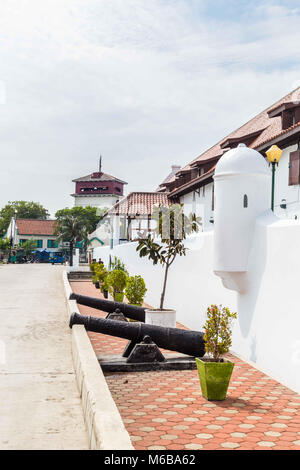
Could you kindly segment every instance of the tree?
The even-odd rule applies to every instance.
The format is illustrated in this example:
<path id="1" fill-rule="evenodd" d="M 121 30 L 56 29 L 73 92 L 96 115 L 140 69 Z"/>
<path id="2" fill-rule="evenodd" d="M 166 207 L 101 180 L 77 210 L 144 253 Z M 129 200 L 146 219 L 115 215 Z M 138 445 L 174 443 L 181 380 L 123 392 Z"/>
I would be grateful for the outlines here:
<path id="1" fill-rule="evenodd" d="M 7 254 L 9 253 L 10 245 L 10 240 L 6 238 L 2 239 L 0 239 L 0 253 L 2 256 Z"/>
<path id="2" fill-rule="evenodd" d="M 32 258 L 32 253 L 35 249 L 36 251 L 37 244 L 36 240 L 30 239 L 28 239 L 20 245 L 20 251 L 23 251 L 26 257 Z"/>
<path id="3" fill-rule="evenodd" d="M 43 207 L 40 203 L 31 201 L 10 201 L 0 210 L 0 235 L 2 238 L 5 234 L 12 218 L 13 218 L 15 214 L 15 210 L 17 210 L 17 217 L 25 219 L 47 219 L 49 216 L 48 210 Z"/>
<path id="4" fill-rule="evenodd" d="M 99 222 L 103 217 L 104 212 L 105 213 L 106 209 L 102 209 L 94 207 L 89 206 L 85 207 L 78 206 L 71 208 L 65 208 L 57 211 L 55 215 L 58 222 L 61 220 L 65 219 L 66 216 L 71 216 L 77 219 L 82 225 L 86 227 L 87 234 L 93 232 L 96 228 Z"/>
<path id="5" fill-rule="evenodd" d="M 169 207 L 165 206 L 161 206 L 154 209 L 153 217 L 157 219 L 157 227 L 155 230 L 156 235 L 161 238 L 161 244 L 149 235 L 147 239 L 139 241 L 138 245 L 136 249 L 139 253 L 140 257 L 147 257 L 155 265 L 159 262 L 165 269 L 163 285 L 160 302 L 160 308 L 162 311 L 163 307 L 169 269 L 175 260 L 177 256 L 186 256 L 186 249 L 183 241 L 189 233 L 198 232 L 198 225 L 201 219 L 192 214 L 189 216 L 184 215 L 181 204 L 174 204 Z"/>
<path id="6" fill-rule="evenodd" d="M 60 217 L 57 221 L 55 232 L 58 236 L 56 240 L 61 241 L 69 242 L 69 254 L 70 266 L 73 266 L 73 249 L 77 241 L 81 241 L 87 238 L 87 231 L 86 227 L 82 224 L 82 220 L 80 218 L 70 214 L 66 213 L 65 215 Z"/>
<path id="7" fill-rule="evenodd" d="M 233 320 L 237 318 L 237 312 L 230 312 L 229 308 L 215 305 L 211 305 L 207 310 L 207 319 L 205 324 L 203 327 L 204 331 L 205 349 L 207 353 L 212 355 L 214 361 L 219 362 L 222 355 L 228 352 L 232 343 L 231 337 L 232 335 L 231 325 Z"/>

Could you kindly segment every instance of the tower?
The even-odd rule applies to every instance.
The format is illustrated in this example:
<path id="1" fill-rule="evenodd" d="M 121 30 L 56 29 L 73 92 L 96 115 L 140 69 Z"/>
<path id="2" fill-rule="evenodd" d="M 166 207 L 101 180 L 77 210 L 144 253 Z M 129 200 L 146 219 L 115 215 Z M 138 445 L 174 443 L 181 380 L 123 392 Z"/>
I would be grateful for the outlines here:
<path id="1" fill-rule="evenodd" d="M 221 157 L 216 166 L 214 179 L 215 183 L 214 242 L 214 273 L 220 276 L 225 287 L 243 292 L 244 288 L 245 273 L 247 272 L 248 260 L 257 217 L 270 210 L 271 176 L 266 162 L 261 154 L 243 144 L 239 144 L 239 146 L 227 152 Z"/>
<path id="2" fill-rule="evenodd" d="M 75 198 L 74 205 L 76 206 L 80 206 L 84 207 L 89 206 L 103 208 L 111 208 L 123 195 L 125 182 L 111 175 L 107 174 L 102 171 L 102 156 L 100 156 L 99 163 L 99 167 L 97 171 L 86 176 L 72 180 L 75 184 L 75 192 L 71 195 Z"/>

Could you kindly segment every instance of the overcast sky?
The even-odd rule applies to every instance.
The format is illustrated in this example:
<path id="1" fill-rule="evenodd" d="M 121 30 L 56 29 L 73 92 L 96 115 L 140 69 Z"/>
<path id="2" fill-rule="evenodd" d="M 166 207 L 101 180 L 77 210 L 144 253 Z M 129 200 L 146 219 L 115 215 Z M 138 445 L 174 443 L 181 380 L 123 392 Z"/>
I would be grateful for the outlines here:
<path id="1" fill-rule="evenodd" d="M 0 208 L 9 201 L 21 199 L 39 201 L 54 214 L 57 209 L 73 205 L 71 180 L 97 170 L 100 152 L 103 156 L 103 170 L 128 182 L 127 191 L 154 190 L 167 175 L 172 164 L 185 165 L 208 147 L 300 84 L 300 6 L 298 0 L 91 0 L 0 0 L 0 175 L 1 179 Z"/>

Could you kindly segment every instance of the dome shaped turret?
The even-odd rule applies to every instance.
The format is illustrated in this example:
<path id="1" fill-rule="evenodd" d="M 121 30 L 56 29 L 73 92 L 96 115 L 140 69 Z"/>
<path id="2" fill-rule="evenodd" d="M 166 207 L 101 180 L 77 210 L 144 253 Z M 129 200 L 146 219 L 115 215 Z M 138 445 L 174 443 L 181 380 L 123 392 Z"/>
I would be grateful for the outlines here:
<path id="1" fill-rule="evenodd" d="M 256 174 L 269 175 L 269 171 L 267 163 L 263 157 L 256 151 L 248 147 L 244 144 L 239 144 L 239 146 L 225 153 L 218 162 L 216 166 L 215 172 L 215 176 L 241 174 Z"/>

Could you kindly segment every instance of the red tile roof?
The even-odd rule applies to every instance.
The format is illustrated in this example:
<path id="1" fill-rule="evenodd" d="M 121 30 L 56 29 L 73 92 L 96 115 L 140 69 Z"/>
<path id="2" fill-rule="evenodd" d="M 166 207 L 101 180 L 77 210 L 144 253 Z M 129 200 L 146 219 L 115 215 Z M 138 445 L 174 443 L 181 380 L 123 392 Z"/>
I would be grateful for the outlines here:
<path id="1" fill-rule="evenodd" d="M 156 192 L 132 192 L 125 197 L 113 206 L 106 214 L 129 215 L 152 215 L 154 206 L 159 205 L 169 205 L 168 197 L 166 193 Z"/>
<path id="2" fill-rule="evenodd" d="M 16 223 L 17 229 L 19 235 L 46 235 L 53 236 L 54 234 L 56 220 L 29 219 L 17 219 Z"/>
<path id="3" fill-rule="evenodd" d="M 247 136 L 253 135 L 253 141 L 247 145 L 251 148 L 259 148 L 264 144 L 276 138 L 286 134 L 290 131 L 300 126 L 300 122 L 288 129 L 282 131 L 281 117 L 279 116 L 270 118 L 269 115 L 270 111 L 276 109 L 286 103 L 297 102 L 300 98 L 300 87 L 298 88 L 276 102 L 236 130 L 197 157 L 182 169 L 189 169 L 198 162 L 204 162 L 215 158 L 219 158 L 223 153 L 222 144 L 231 139 L 240 141 Z M 171 181 L 175 181 L 175 176 L 174 175 Z"/>

